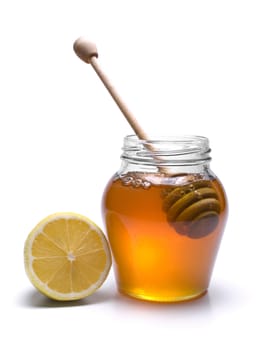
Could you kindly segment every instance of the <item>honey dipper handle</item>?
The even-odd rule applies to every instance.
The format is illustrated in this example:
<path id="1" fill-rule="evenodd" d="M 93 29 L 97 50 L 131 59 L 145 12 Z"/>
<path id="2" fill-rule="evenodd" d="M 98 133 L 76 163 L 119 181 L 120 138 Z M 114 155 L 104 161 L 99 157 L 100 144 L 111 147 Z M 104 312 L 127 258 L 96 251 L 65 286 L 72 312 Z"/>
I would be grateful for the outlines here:
<path id="1" fill-rule="evenodd" d="M 76 54 L 81 59 L 85 62 L 91 65 L 106 88 L 114 100 L 139 139 L 147 140 L 147 136 L 146 134 L 138 123 L 136 119 L 123 101 L 110 81 L 99 65 L 98 60 L 97 62 L 98 54 L 97 49 L 95 44 L 91 42 L 84 37 L 79 37 L 75 42 L 73 47 Z"/>
<path id="2" fill-rule="evenodd" d="M 90 63 L 102 82 L 116 103 L 130 125 L 139 139 L 147 140 L 147 135 L 138 123 L 136 119 L 132 113 L 122 99 L 108 78 L 99 65 L 96 57 L 94 56 L 90 58 Z"/>

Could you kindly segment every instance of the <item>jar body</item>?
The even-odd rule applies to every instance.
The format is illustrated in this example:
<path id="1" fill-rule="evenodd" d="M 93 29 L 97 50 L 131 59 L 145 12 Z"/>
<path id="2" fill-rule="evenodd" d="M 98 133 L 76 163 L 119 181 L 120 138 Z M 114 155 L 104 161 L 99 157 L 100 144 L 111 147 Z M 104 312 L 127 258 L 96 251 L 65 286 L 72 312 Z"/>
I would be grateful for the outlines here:
<path id="1" fill-rule="evenodd" d="M 105 189 L 102 202 L 102 211 L 108 237 L 112 249 L 116 279 L 119 291 L 125 294 L 141 299 L 166 302 L 173 301 L 180 301 L 195 298 L 205 293 L 208 287 L 211 275 L 227 217 L 227 207 L 226 196 L 222 185 L 218 179 L 210 170 L 206 162 L 192 166 L 175 166 L 163 167 L 141 166 L 140 162 L 131 166 L 131 162 L 125 160 L 123 166 L 110 180 Z"/>

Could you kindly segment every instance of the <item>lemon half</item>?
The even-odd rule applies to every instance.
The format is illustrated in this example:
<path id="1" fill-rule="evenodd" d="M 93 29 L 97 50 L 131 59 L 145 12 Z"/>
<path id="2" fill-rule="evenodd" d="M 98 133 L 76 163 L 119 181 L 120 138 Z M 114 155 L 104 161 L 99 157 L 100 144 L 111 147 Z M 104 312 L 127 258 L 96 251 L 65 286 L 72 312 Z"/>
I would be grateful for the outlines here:
<path id="1" fill-rule="evenodd" d="M 75 213 L 57 213 L 47 217 L 38 224 L 30 233 L 25 243 L 24 250 L 24 260 L 26 273 L 34 286 L 45 295 L 56 300 L 74 300 L 81 299 L 95 292 L 102 284 L 105 280 L 109 272 L 112 263 L 109 245 L 102 230 L 94 223 L 86 217 Z"/>

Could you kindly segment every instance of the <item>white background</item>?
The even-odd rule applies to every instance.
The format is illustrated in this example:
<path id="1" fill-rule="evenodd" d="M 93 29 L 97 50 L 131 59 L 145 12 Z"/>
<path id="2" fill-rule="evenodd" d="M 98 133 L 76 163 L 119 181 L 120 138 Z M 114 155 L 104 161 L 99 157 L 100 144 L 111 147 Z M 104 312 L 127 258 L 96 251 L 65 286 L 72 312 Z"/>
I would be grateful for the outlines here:
<path id="1" fill-rule="evenodd" d="M 0 158 L 1 170 L 0 195 L 1 217 L 1 292 L 1 348 L 9 349 L 17 347 L 28 349 L 72 349 L 107 348 L 124 349 L 220 349 L 245 347 L 252 349 L 262 349 L 263 276 L 262 271 L 262 200 L 263 196 L 262 159 L 263 71 L 263 2 L 259 0 L 186 0 L 182 1 L 60 0 L 0 0 Z M 200 134 L 210 138 L 213 160 L 211 167 L 224 184 L 229 198 L 230 215 L 214 271 L 209 293 L 201 299 L 189 303 L 164 305 L 135 301 L 117 294 L 113 272 L 99 291 L 86 300 L 70 303 L 60 303 L 49 301 L 35 291 L 24 273 L 23 258 L 23 245 L 29 231 L 46 215 L 59 211 L 74 211 L 89 216 L 102 227 L 100 204 L 102 192 L 109 177 L 118 169 L 123 137 L 132 131 L 92 70 L 75 56 L 72 49 L 73 42 L 79 35 L 87 35 L 97 43 L 101 64 L 148 134 Z"/>

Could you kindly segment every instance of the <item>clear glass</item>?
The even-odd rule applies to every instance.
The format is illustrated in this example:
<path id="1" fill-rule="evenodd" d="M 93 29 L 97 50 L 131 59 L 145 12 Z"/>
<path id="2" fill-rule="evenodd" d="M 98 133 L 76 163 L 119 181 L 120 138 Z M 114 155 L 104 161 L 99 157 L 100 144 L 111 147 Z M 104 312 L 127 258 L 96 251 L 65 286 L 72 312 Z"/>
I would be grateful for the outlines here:
<path id="1" fill-rule="evenodd" d="M 119 291 L 125 294 L 136 298 L 154 301 L 167 302 L 187 300 L 203 295 L 207 290 L 227 218 L 227 202 L 225 192 L 220 181 L 210 169 L 210 151 L 208 138 L 198 136 L 188 136 L 169 138 L 157 138 L 153 140 L 143 141 L 132 135 L 124 139 L 121 168 L 109 181 L 105 189 L 102 202 L 102 211 L 106 229 L 113 255 L 115 275 Z"/>

